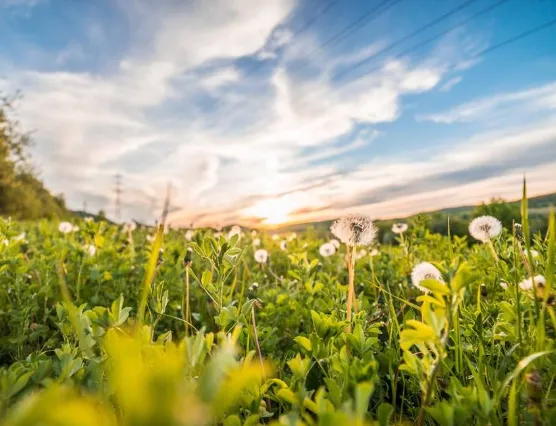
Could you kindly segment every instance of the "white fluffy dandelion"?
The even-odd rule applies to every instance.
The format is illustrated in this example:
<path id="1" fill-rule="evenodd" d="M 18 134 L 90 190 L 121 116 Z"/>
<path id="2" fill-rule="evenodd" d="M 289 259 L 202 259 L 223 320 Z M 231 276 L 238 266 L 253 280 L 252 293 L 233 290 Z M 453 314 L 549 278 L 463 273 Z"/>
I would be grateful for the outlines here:
<path id="1" fill-rule="evenodd" d="M 487 243 L 500 234 L 502 230 L 502 225 L 500 221 L 494 217 L 490 216 L 481 216 L 472 220 L 469 226 L 469 233 L 476 239 L 484 243 Z"/>
<path id="2" fill-rule="evenodd" d="M 80 230 L 79 226 L 75 225 L 73 225 L 72 230 L 72 232 L 78 232 Z"/>
<path id="3" fill-rule="evenodd" d="M 337 239 L 331 239 L 329 242 L 337 249 L 339 249 L 341 244 Z"/>
<path id="4" fill-rule="evenodd" d="M 356 259 L 358 260 L 363 258 L 368 254 L 367 251 L 368 250 L 362 249 L 356 253 Z"/>
<path id="5" fill-rule="evenodd" d="M 411 279 L 414 286 L 424 292 L 428 294 L 429 290 L 419 284 L 425 280 L 435 280 L 444 283 L 444 281 L 440 272 L 435 266 L 428 262 L 421 262 L 414 267 L 411 274 Z"/>
<path id="6" fill-rule="evenodd" d="M 13 238 L 14 241 L 21 241 L 25 239 L 26 235 L 26 234 L 27 233 L 23 232 Z"/>
<path id="7" fill-rule="evenodd" d="M 280 243 L 280 249 L 284 251 L 287 251 L 288 242 L 286 240 L 282 240 Z"/>
<path id="8" fill-rule="evenodd" d="M 255 251 L 254 256 L 256 262 L 262 264 L 266 263 L 269 255 L 267 250 L 263 249 L 259 249 Z"/>
<path id="9" fill-rule="evenodd" d="M 343 243 L 349 246 L 364 245 L 368 245 L 372 243 L 378 233 L 377 228 L 369 217 L 357 214 L 352 214 L 343 217 L 334 222 L 331 228 L 332 233 Z"/>
<path id="10" fill-rule="evenodd" d="M 155 237 L 151 235 L 147 235 L 146 238 L 146 240 L 150 243 L 152 243 L 155 239 Z"/>
<path id="11" fill-rule="evenodd" d="M 74 230 L 74 226 L 71 223 L 67 222 L 60 222 L 58 229 L 59 231 L 65 234 L 72 232 Z"/>
<path id="12" fill-rule="evenodd" d="M 89 256 L 94 256 L 96 253 L 96 249 L 95 245 L 91 245 L 93 244 L 86 246 L 85 250 Z"/>
<path id="13" fill-rule="evenodd" d="M 254 291 L 258 289 L 259 285 L 257 282 L 253 282 L 249 288 L 250 291 Z"/>
<path id="14" fill-rule="evenodd" d="M 533 289 L 534 288 L 533 281 L 531 278 L 526 278 L 528 279 L 525 279 L 519 283 L 519 287 L 523 290 L 528 291 Z M 536 275 L 534 278 L 534 282 L 535 286 L 539 287 L 543 287 L 546 283 L 546 280 L 544 276 L 540 275 Z"/>
<path id="15" fill-rule="evenodd" d="M 275 241 L 276 241 L 280 238 L 278 234 L 273 234 L 272 236 L 272 240 Z"/>
<path id="16" fill-rule="evenodd" d="M 253 237 L 257 235 L 257 230 L 252 230 L 251 232 L 251 236 Z"/>
<path id="17" fill-rule="evenodd" d="M 328 257 L 333 255 L 336 251 L 336 247 L 331 243 L 325 243 L 320 246 L 319 251 L 320 255 L 324 257 Z"/>
<path id="18" fill-rule="evenodd" d="M 372 257 L 374 257 L 380 254 L 379 250 L 375 248 L 371 249 L 371 250 L 369 254 Z"/>
<path id="19" fill-rule="evenodd" d="M 228 233 L 228 239 L 231 239 L 233 236 L 238 235 L 238 237 L 241 237 L 242 230 L 240 229 L 242 228 L 237 225 L 232 226 L 232 227 Z"/>
<path id="20" fill-rule="evenodd" d="M 126 223 L 125 222 L 124 227 L 123 227 L 126 232 L 132 232 L 137 228 L 137 224 L 133 221 L 130 222 Z"/>
<path id="21" fill-rule="evenodd" d="M 392 225 L 392 232 L 396 234 L 401 234 L 408 230 L 408 225 L 405 223 L 396 223 Z"/>
<path id="22" fill-rule="evenodd" d="M 260 246 L 261 244 L 261 240 L 259 238 L 255 238 L 253 241 L 253 245 L 256 247 Z"/>
<path id="23" fill-rule="evenodd" d="M 191 241 L 193 239 L 194 235 L 194 231 L 190 229 L 188 229 L 185 234 L 185 238 L 186 240 Z"/>

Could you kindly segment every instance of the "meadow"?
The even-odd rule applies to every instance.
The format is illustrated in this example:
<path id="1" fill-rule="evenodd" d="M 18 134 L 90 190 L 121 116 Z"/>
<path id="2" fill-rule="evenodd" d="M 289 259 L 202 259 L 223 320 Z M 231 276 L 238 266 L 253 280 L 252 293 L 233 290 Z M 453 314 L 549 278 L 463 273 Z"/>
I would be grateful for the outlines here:
<path id="1" fill-rule="evenodd" d="M 182 230 L 117 225 L 90 220 L 20 222 L 0 219 L 0 419 L 4 425 L 324 425 L 545 425 L 554 424 L 556 417 L 554 383 L 556 372 L 554 344 L 556 325 L 552 287 L 555 273 L 556 227 L 551 213 L 547 234 L 529 232 L 526 200 L 524 196 L 521 223 L 504 229 L 495 218 L 483 217 L 469 227 L 474 236 L 441 236 L 417 221 L 394 225 L 395 243 L 377 246 L 375 226 L 364 216 L 343 217 L 328 232 L 279 233 L 241 228 Z"/>

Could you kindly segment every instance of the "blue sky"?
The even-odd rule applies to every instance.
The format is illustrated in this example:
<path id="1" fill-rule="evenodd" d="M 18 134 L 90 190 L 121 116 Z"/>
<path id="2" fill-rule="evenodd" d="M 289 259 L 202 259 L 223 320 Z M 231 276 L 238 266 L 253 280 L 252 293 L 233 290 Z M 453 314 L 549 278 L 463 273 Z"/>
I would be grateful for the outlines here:
<path id="1" fill-rule="evenodd" d="M 349 212 L 362 212 L 377 218 L 402 216 L 421 211 L 479 202 L 494 196 L 518 198 L 522 176 L 526 172 L 532 194 L 556 191 L 556 24 L 493 51 L 488 50 L 526 31 L 556 19 L 556 2 L 549 0 L 341 0 L 225 0 L 159 1 L 137 0 L 0 0 L 0 90 L 5 93 L 24 92 L 17 111 L 26 128 L 35 130 L 33 156 L 48 187 L 65 194 L 70 207 L 114 212 L 114 174 L 123 174 L 123 218 L 150 221 L 159 213 L 166 184 L 172 184 L 173 225 L 223 225 L 229 223 L 267 223 L 327 219 Z"/>

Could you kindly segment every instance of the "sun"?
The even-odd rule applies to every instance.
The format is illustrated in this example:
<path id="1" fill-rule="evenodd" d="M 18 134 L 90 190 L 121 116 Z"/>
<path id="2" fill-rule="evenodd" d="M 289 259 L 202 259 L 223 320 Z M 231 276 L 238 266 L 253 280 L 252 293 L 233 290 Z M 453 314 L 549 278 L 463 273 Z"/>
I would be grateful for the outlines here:
<path id="1" fill-rule="evenodd" d="M 278 225 L 287 222 L 290 214 L 294 209 L 292 205 L 287 198 L 283 197 L 282 198 L 270 199 L 259 201 L 256 204 L 245 210 L 245 215 L 254 216 L 263 220 L 263 223 L 270 225 Z"/>

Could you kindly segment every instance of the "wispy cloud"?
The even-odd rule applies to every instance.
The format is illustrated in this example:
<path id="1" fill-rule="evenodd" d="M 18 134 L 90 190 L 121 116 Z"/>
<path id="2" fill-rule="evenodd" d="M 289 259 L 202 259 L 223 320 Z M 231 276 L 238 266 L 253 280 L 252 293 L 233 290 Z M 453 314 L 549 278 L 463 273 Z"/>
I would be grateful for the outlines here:
<path id="1" fill-rule="evenodd" d="M 499 115 L 504 114 L 511 110 L 518 108 L 521 113 L 529 113 L 541 110 L 552 110 L 556 109 L 556 83 L 551 83 L 530 89 L 498 94 L 458 106 L 445 112 L 417 116 L 418 120 L 431 121 L 437 123 L 450 124 L 456 122 L 467 122 L 490 119 L 494 115 Z"/>

